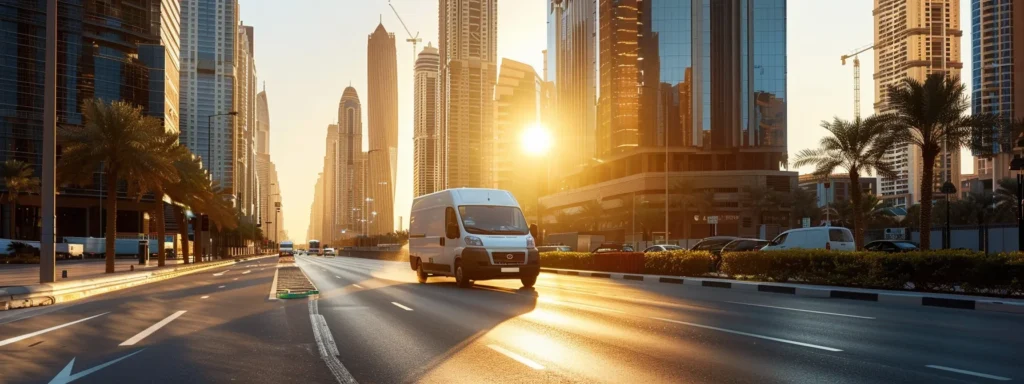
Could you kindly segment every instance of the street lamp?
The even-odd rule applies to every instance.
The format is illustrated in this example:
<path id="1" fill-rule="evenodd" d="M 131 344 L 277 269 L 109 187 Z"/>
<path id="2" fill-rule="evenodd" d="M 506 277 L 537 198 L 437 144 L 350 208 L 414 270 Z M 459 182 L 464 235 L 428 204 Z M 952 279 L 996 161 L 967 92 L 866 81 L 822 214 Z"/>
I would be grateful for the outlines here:
<path id="1" fill-rule="evenodd" d="M 235 111 L 230 111 L 230 112 L 218 114 L 210 115 L 208 117 L 208 151 L 209 167 L 211 175 L 211 181 L 213 178 L 213 165 L 212 148 L 213 144 L 212 139 L 212 118 L 220 116 L 237 116 L 239 112 Z"/>
<path id="2" fill-rule="evenodd" d="M 1024 202 L 1024 174 L 1020 171 L 1024 170 L 1024 160 L 1019 155 L 1015 155 L 1014 159 L 1010 163 L 1010 171 L 1018 171 L 1016 177 L 1017 181 L 1016 196 L 1017 201 L 1016 208 L 1016 212 L 1018 228 L 1018 251 L 1024 251 L 1024 210 L 1022 210 L 1022 202 Z"/>
<path id="3" fill-rule="evenodd" d="M 366 152 L 366 163 L 363 170 L 363 191 L 365 199 L 364 200 L 363 214 L 364 230 L 364 237 L 368 237 L 368 227 L 369 223 L 366 219 L 366 213 L 369 209 L 368 204 L 374 200 L 368 196 L 370 195 L 367 187 L 368 171 L 370 167 L 371 163 L 371 158 L 370 154 L 372 153 L 381 151 L 381 149 L 372 149 Z"/>
<path id="4" fill-rule="evenodd" d="M 946 181 L 942 186 L 940 190 L 941 193 L 945 194 L 946 204 L 946 212 L 945 225 L 943 239 L 943 249 L 949 249 L 951 246 L 950 213 L 950 194 L 957 194 L 957 189 L 950 181 Z"/>

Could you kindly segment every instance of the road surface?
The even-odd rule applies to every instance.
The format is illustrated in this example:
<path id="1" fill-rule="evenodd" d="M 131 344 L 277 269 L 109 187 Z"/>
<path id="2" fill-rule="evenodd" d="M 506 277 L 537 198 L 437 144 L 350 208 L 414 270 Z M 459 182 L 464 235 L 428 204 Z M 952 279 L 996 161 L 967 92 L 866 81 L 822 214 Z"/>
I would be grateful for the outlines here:
<path id="1" fill-rule="evenodd" d="M 104 295 L 76 304 L 29 310 L 17 318 L 0 311 L 0 382 L 46 382 L 54 378 L 88 373 L 74 382 L 106 383 L 120 381 L 167 382 L 324 383 L 339 382 L 384 383 L 660 382 L 799 383 L 989 383 L 1024 380 L 1020 351 L 1024 350 L 1024 316 L 939 308 L 896 307 L 883 304 L 694 287 L 542 274 L 535 289 L 522 289 L 518 280 L 478 282 L 473 289 L 457 289 L 452 278 L 431 278 L 426 285 L 417 284 L 407 264 L 360 259 L 299 256 L 298 263 L 322 293 L 313 300 L 268 300 L 274 270 L 265 259 Z M 37 335 L 31 333 L 97 315 L 101 316 Z"/>

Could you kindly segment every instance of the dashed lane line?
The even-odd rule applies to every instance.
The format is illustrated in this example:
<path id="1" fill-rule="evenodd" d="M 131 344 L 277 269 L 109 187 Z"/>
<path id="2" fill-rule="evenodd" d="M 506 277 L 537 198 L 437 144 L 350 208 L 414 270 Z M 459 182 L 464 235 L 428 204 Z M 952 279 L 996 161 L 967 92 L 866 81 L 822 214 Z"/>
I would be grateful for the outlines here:
<path id="1" fill-rule="evenodd" d="M 174 313 L 139 333 L 135 335 L 119 345 L 120 346 L 132 346 L 168 324 L 188 311 L 182 310 Z"/>
<path id="2" fill-rule="evenodd" d="M 536 362 L 506 349 L 497 345 L 492 344 L 487 346 L 488 347 L 506 356 L 531 368 L 537 370 L 543 370 L 544 366 Z"/>
<path id="3" fill-rule="evenodd" d="M 59 329 L 82 322 L 98 317 L 102 316 L 110 312 L 105 312 L 100 314 L 74 321 L 55 326 L 45 329 L 20 336 L 15 337 L 0 341 L 0 347 L 15 343 L 26 339 L 40 335 Z"/>

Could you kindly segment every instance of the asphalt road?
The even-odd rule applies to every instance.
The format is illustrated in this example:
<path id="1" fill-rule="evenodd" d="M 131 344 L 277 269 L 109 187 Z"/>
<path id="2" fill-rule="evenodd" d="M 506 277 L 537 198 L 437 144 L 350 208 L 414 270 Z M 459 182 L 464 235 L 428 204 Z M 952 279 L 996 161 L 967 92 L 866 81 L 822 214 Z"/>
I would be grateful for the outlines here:
<path id="1" fill-rule="evenodd" d="M 433 278 L 425 285 L 418 284 L 406 263 L 344 258 L 298 257 L 298 263 L 322 292 L 312 300 L 269 300 L 268 295 L 274 280 L 274 258 L 242 263 L 58 306 L 0 312 L 0 383 L 77 382 L 223 383 L 440 382 L 450 383 L 537 382 L 682 383 L 686 382 L 773 383 L 935 383 L 1023 381 L 1024 316 L 938 308 L 901 307 L 851 301 L 542 274 L 535 289 L 522 289 L 518 280 L 478 282 L 473 289 L 457 289 L 452 278 Z"/>

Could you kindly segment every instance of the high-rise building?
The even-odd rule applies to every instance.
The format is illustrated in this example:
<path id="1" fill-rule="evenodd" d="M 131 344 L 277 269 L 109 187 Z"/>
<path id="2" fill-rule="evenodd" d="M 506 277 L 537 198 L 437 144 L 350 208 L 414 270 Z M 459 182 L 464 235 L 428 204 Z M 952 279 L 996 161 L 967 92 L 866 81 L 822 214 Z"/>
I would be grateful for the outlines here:
<path id="1" fill-rule="evenodd" d="M 339 103 L 338 112 L 338 138 L 337 151 L 335 160 L 337 172 L 335 179 L 335 208 L 333 212 L 336 216 L 336 226 L 338 231 L 344 231 L 344 233 L 336 233 L 334 237 L 348 237 L 360 233 L 363 216 L 363 180 L 362 121 L 361 106 L 358 94 L 354 88 L 349 86 L 344 91 Z"/>
<path id="2" fill-rule="evenodd" d="M 1005 118 L 1024 118 L 1024 2 L 1017 0 L 1002 0 L 980 1 L 976 0 L 971 2 L 972 26 L 971 30 L 972 52 L 971 100 L 973 113 L 987 113 L 999 115 Z M 1008 164 L 1012 158 L 1011 148 L 1003 148 L 995 143 L 1003 140 L 994 140 L 992 148 L 996 154 L 990 158 L 975 157 L 975 173 L 988 190 L 992 190 L 992 183 L 1010 177 Z"/>
<path id="3" fill-rule="evenodd" d="M 237 118 L 228 113 L 237 112 L 238 102 L 236 97 L 239 42 L 238 35 L 239 9 L 237 0 L 181 0 L 181 71 L 180 75 L 181 141 L 197 155 L 202 157 L 204 165 L 211 173 L 213 180 L 234 196 L 240 187 L 236 185 L 236 160 L 238 156 L 236 145 Z"/>
<path id="4" fill-rule="evenodd" d="M 781 170 L 786 158 L 787 107 L 786 0 L 693 1 L 689 0 L 600 0 L 596 2 L 573 0 L 551 0 L 547 62 L 549 81 L 555 81 L 556 112 L 561 130 L 555 137 L 571 136 L 564 146 L 595 143 L 572 154 L 568 162 L 578 164 L 557 175 L 558 190 L 539 199 L 545 211 L 542 226 L 569 228 L 559 221 L 599 204 L 602 217 L 586 225 L 611 241 L 637 242 L 645 232 L 663 239 L 693 239 L 709 235 L 713 226 L 722 235 L 767 237 L 794 224 L 788 206 L 762 212 L 750 207 L 753 194 L 766 190 L 788 195 L 797 185 L 796 173 Z M 678 202 L 701 200 L 704 208 Z M 591 26 L 596 26 L 598 40 L 595 44 Z M 718 224 L 709 225 L 712 216 Z"/>
<path id="5" fill-rule="evenodd" d="M 178 130 L 177 64 L 178 60 L 178 2 L 174 0 L 143 0 L 106 3 L 102 6 L 62 0 L 58 2 L 57 29 L 58 49 L 56 73 L 56 120 L 63 126 L 79 126 L 85 124 L 81 109 L 85 100 L 123 101 L 140 107 L 145 115 L 160 118 L 168 131 Z M 46 35 L 46 2 L 2 1 L 0 7 L 0 67 L 0 140 L 3 144 L 0 160 L 18 160 L 29 164 L 35 170 L 41 170 L 42 153 Z M 103 236 L 102 219 L 105 215 L 97 197 L 105 193 L 100 184 L 101 176 L 97 168 L 92 185 L 60 188 L 57 198 L 56 236 Z M 0 237 L 11 239 L 40 239 L 39 202 L 24 196 L 17 201 L 20 208 L 13 212 L 6 206 L 1 209 Z M 117 232 L 143 233 L 144 212 L 152 208 L 152 202 L 126 199 L 119 202 Z"/>
<path id="6" fill-rule="evenodd" d="M 277 184 L 277 179 L 271 179 L 271 169 L 274 165 L 271 160 L 269 149 L 269 133 L 270 127 L 269 106 L 265 89 L 256 94 L 256 124 L 257 128 L 256 145 L 256 167 L 257 177 L 260 181 L 259 186 L 259 200 L 258 211 L 261 217 L 260 222 L 265 223 L 271 221 L 273 216 L 270 211 L 273 206 L 270 199 L 271 195 L 270 189 L 272 184 Z M 268 229 L 264 226 L 264 230 Z"/>
<path id="7" fill-rule="evenodd" d="M 338 216 L 338 199 L 336 179 L 338 174 L 338 167 L 339 165 L 337 161 L 338 151 L 339 132 L 337 124 L 328 124 L 325 145 L 325 155 L 323 159 L 322 174 L 322 207 L 323 211 L 322 218 L 322 241 L 334 244 L 335 235 L 340 232 L 340 227 L 337 226 Z"/>
<path id="8" fill-rule="evenodd" d="M 242 25 L 238 27 L 238 59 L 236 88 L 237 110 L 238 114 L 236 118 L 237 128 L 234 141 L 237 155 L 235 159 L 236 179 L 239 181 L 235 193 L 239 207 L 243 215 L 250 216 L 255 213 L 258 202 L 255 198 L 259 193 L 255 190 L 257 177 L 256 164 L 257 95 L 257 76 L 254 52 L 254 27 Z"/>
<path id="9" fill-rule="evenodd" d="M 394 232 L 394 199 L 396 182 L 398 145 L 398 104 L 396 47 L 394 34 L 388 32 L 380 23 L 373 33 L 369 35 L 367 47 L 367 68 L 368 78 L 367 101 L 369 146 L 368 151 L 368 197 L 372 199 L 371 208 L 372 221 L 370 235 Z"/>
<path id="10" fill-rule="evenodd" d="M 923 82 L 929 74 L 944 73 L 959 77 L 962 66 L 961 58 L 960 0 L 875 0 L 873 10 L 875 30 L 874 34 L 875 66 L 875 112 L 890 112 L 887 100 L 888 87 L 898 85 L 903 78 L 911 78 Z M 883 199 L 891 202 L 894 206 L 905 207 L 919 202 L 922 172 L 921 152 L 917 146 L 909 145 L 887 150 L 884 159 L 893 164 L 898 176 L 894 178 L 882 178 L 879 189 Z M 936 192 L 946 180 L 951 181 L 955 185 L 960 185 L 960 152 L 958 148 L 950 148 L 937 158 L 934 186 Z"/>
<path id="11" fill-rule="evenodd" d="M 527 211 L 535 204 L 547 167 L 541 167 L 528 161 L 533 159 L 524 155 L 521 138 L 524 131 L 541 123 L 541 80 L 534 69 L 527 64 L 503 57 L 500 65 L 499 74 L 494 94 L 496 111 L 493 143 L 489 151 L 493 153 L 493 187 L 511 191 Z"/>
<path id="12" fill-rule="evenodd" d="M 559 145 L 560 156 L 553 160 L 552 179 L 558 180 L 567 173 L 592 163 L 597 154 L 597 48 L 597 0 L 552 0 L 549 8 L 548 21 L 548 48 L 545 59 L 545 80 L 553 84 L 553 124 L 548 124 L 557 143 L 573 143 L 573 145 Z"/>
<path id="13" fill-rule="evenodd" d="M 439 59 L 438 50 L 429 43 L 418 55 L 414 69 L 414 128 L 413 141 L 414 145 L 413 166 L 413 196 L 419 196 L 431 193 L 438 190 L 436 181 L 438 168 L 436 153 L 437 147 L 437 133 L 439 125 L 438 109 L 439 83 Z"/>
<path id="14" fill-rule="evenodd" d="M 312 239 L 324 241 L 322 229 L 323 221 L 323 182 L 322 173 L 319 173 L 314 189 L 314 198 L 310 208 L 310 223 L 307 230 L 307 241 Z"/>
<path id="15" fill-rule="evenodd" d="M 443 122 L 438 154 L 444 162 L 439 178 L 443 181 L 437 189 L 461 187 L 484 187 L 492 184 L 492 155 L 489 151 L 493 137 L 493 95 L 497 66 L 497 0 L 441 0 L 439 17 L 440 37 L 439 48 L 443 97 L 441 104 L 446 109 L 442 114 Z"/>

